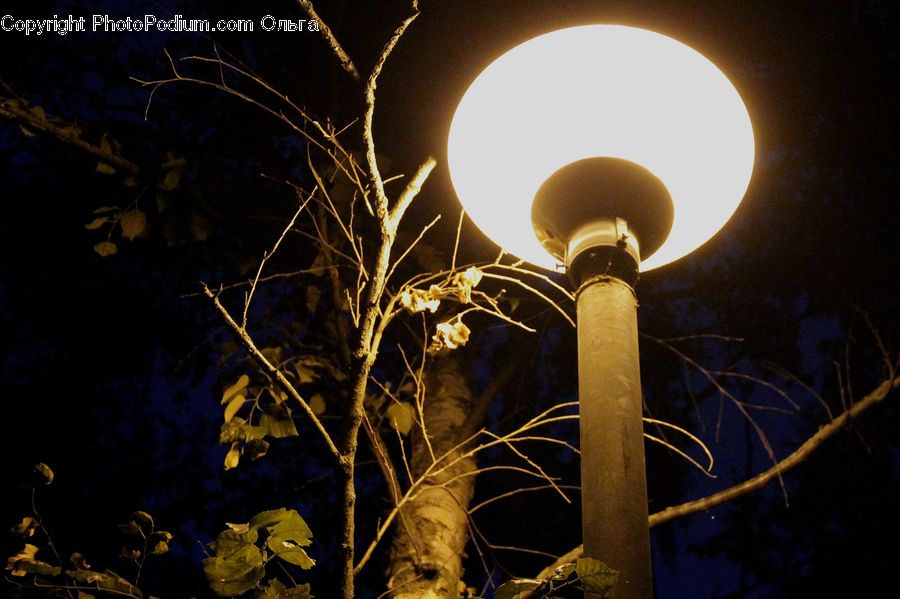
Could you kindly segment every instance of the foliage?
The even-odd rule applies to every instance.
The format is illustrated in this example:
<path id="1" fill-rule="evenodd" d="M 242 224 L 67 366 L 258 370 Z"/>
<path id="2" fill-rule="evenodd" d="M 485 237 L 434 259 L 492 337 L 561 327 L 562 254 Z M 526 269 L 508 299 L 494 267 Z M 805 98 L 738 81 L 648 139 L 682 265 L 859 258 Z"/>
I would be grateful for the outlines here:
<path id="1" fill-rule="evenodd" d="M 579 558 L 576 562 L 563 564 L 557 567 L 552 576 L 546 580 L 516 579 L 511 580 L 499 586 L 494 593 L 494 599 L 558 599 L 557 593 L 566 588 L 574 585 L 585 593 L 591 593 L 599 599 L 606 597 L 614 590 L 618 580 L 618 572 L 607 567 L 602 561 L 591 558 Z"/>
<path id="2" fill-rule="evenodd" d="M 119 561 L 137 566 L 134 578 L 130 581 L 110 569 L 94 570 L 81 553 L 73 552 L 66 563 L 63 562 L 56 543 L 45 526 L 37 510 L 36 496 L 39 486 L 32 486 L 32 514 L 23 518 L 20 523 L 12 528 L 12 533 L 20 538 L 41 542 L 43 547 L 26 541 L 22 550 L 8 558 L 6 569 L 14 579 L 22 579 L 18 586 L 32 585 L 45 590 L 53 596 L 70 597 L 73 591 L 77 591 L 79 599 L 92 599 L 97 595 L 122 596 L 140 599 L 144 596 L 138 585 L 145 560 L 151 556 L 155 558 L 167 554 L 173 537 L 168 531 L 157 529 L 151 515 L 143 511 L 135 511 L 130 517 L 129 521 L 118 526 L 120 533 L 124 536 Z M 55 476 L 51 468 L 42 462 L 34 468 L 41 486 L 50 486 Z M 38 551 L 51 554 L 57 565 L 36 558 Z"/>
<path id="3" fill-rule="evenodd" d="M 266 566 L 276 558 L 284 562 L 307 570 L 315 564 L 303 548 L 312 544 L 312 533 L 301 516 L 294 510 L 279 509 L 258 513 L 246 524 L 228 524 L 228 529 L 220 533 L 210 545 L 213 554 L 204 560 L 203 568 L 211 588 L 220 596 L 229 597 L 239 596 L 252 589 L 257 589 L 257 597 L 282 596 L 302 598 L 310 596 L 308 584 L 286 588 L 276 579 L 270 579 L 264 587 L 261 582 L 266 573 Z"/>

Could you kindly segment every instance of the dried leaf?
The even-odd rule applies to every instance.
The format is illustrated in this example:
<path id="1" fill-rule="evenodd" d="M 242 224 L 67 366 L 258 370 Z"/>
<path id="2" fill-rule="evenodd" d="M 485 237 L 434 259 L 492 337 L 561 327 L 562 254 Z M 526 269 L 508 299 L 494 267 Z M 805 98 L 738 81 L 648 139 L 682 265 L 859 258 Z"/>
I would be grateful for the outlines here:
<path id="1" fill-rule="evenodd" d="M 35 137 L 35 133 L 33 132 L 29 129 L 22 125 L 19 125 L 19 128 L 24 135 L 29 138 Z"/>
<path id="2" fill-rule="evenodd" d="M 122 230 L 122 236 L 129 240 L 133 240 L 146 234 L 147 228 L 147 218 L 144 212 L 135 209 L 124 212 L 120 216 L 119 224 Z"/>
<path id="3" fill-rule="evenodd" d="M 108 241 L 103 241 L 105 242 L 100 242 L 94 245 L 93 248 L 96 253 L 103 257 L 107 257 L 113 255 L 117 253 L 117 246 L 115 243 Z"/>
<path id="4" fill-rule="evenodd" d="M 414 314 L 426 311 L 434 313 L 440 305 L 440 296 L 442 292 L 441 288 L 436 285 L 432 285 L 427 291 L 412 288 L 404 290 L 400 296 L 400 303 L 409 313 Z"/>
<path id="5" fill-rule="evenodd" d="M 452 285 L 455 289 L 455 293 L 459 301 L 464 304 L 470 303 L 472 290 L 481 281 L 483 274 L 477 267 L 469 267 L 466 271 L 456 274 L 453 278 Z"/>
<path id="6" fill-rule="evenodd" d="M 96 172 L 103 174 L 112 175 L 116 173 L 116 169 L 110 165 L 101 161 L 97 163 Z"/>
<path id="7" fill-rule="evenodd" d="M 436 327 L 436 332 L 432 339 L 432 343 L 428 349 L 428 353 L 435 353 L 446 348 L 452 350 L 464 345 L 467 343 L 470 333 L 470 329 L 464 324 L 460 318 L 455 318 L 454 320 L 438 324 Z"/>

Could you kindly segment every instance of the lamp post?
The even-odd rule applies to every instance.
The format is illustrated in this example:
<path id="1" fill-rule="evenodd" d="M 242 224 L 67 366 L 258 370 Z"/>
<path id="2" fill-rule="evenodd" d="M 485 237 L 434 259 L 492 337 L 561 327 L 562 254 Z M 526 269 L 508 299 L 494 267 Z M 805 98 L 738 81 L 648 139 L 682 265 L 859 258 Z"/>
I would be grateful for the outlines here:
<path id="1" fill-rule="evenodd" d="M 554 31 L 518 45 L 488 66 L 469 87 L 454 115 L 448 142 L 448 158 L 453 187 L 474 223 L 505 250 L 539 267 L 566 271 L 576 289 L 581 436 L 582 519 L 585 556 L 599 559 L 620 572 L 615 599 L 649 599 L 652 587 L 634 284 L 640 273 L 681 258 L 713 236 L 733 214 L 749 183 L 754 161 L 754 138 L 747 110 L 734 87 L 710 61 L 678 41 L 647 30 L 617 25 L 589 25 Z"/>

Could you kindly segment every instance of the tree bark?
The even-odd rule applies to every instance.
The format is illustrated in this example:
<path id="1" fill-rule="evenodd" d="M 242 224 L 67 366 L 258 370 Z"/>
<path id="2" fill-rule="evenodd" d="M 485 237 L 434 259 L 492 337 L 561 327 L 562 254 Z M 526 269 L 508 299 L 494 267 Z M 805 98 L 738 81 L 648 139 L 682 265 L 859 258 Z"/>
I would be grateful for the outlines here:
<path id="1" fill-rule="evenodd" d="M 396 527 L 391 554 L 388 585 L 392 599 L 422 599 L 457 598 L 464 589 L 462 560 L 468 537 L 467 510 L 473 496 L 475 459 L 465 459 L 427 479 L 418 495 L 404 507 Z M 461 442 L 466 418 L 475 403 L 469 383 L 456 356 L 437 359 L 426 378 L 426 396 L 424 407 L 425 426 L 434 456 L 440 457 Z M 413 477 L 419 477 L 432 463 L 432 454 L 420 431 L 413 437 L 411 466 Z M 441 462 L 448 463 L 456 456 L 450 455 Z"/>

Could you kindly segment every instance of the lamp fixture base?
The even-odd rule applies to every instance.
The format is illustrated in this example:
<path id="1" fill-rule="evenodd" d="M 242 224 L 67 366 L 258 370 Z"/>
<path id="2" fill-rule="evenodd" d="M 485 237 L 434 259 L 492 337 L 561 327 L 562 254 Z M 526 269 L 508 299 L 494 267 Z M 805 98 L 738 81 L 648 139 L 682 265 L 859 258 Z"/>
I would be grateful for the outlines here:
<path id="1" fill-rule="evenodd" d="M 568 268 L 579 261 L 580 255 L 592 248 L 617 247 L 637 263 L 651 255 L 662 246 L 671 231 L 674 215 L 672 199 L 665 185 L 646 168 L 628 160 L 609 157 L 594 157 L 576 161 L 561 168 L 551 175 L 538 190 L 532 204 L 532 223 L 536 236 L 547 251 Z"/>

